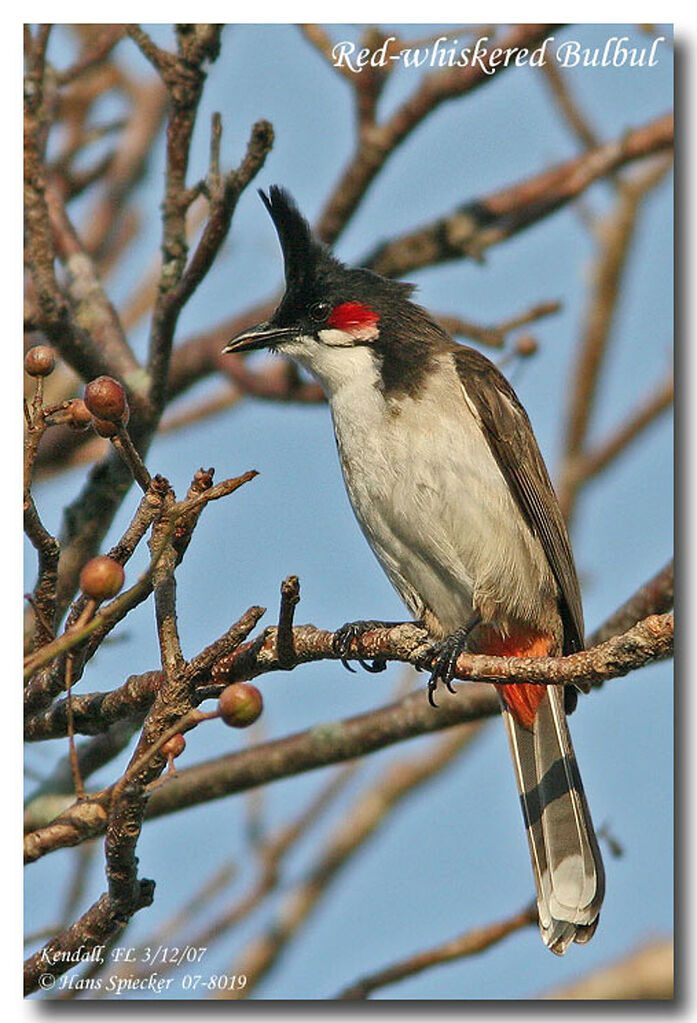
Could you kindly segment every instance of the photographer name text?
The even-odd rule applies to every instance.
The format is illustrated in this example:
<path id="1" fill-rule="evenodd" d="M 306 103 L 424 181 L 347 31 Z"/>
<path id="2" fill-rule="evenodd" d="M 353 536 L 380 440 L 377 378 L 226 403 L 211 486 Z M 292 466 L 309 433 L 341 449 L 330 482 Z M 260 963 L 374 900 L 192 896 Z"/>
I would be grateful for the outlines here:
<path id="1" fill-rule="evenodd" d="M 659 63 L 659 46 L 667 40 L 662 36 L 657 36 L 649 46 L 629 46 L 629 36 L 610 36 L 602 46 L 586 47 L 576 40 L 567 40 L 554 46 L 555 36 L 548 36 L 538 48 L 512 47 L 506 48 L 491 46 L 488 36 L 479 37 L 471 46 L 461 47 L 458 40 L 442 36 L 428 46 L 397 48 L 397 37 L 389 36 L 377 49 L 359 48 L 353 41 L 345 40 L 337 43 L 332 49 L 332 61 L 336 67 L 342 67 L 359 74 L 364 67 L 384 68 L 400 62 L 405 68 L 453 68 L 474 67 L 491 76 L 502 67 L 519 66 L 541 67 L 551 60 L 563 68 L 583 67 L 592 68 L 652 68 Z"/>

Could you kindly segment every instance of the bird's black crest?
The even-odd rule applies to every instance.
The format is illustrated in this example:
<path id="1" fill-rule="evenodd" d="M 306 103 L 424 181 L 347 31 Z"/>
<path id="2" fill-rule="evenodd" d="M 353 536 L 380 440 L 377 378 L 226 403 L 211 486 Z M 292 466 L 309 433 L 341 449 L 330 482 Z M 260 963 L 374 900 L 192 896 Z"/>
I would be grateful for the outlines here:
<path id="1" fill-rule="evenodd" d="M 285 189 L 275 185 L 270 187 L 268 196 L 260 189 L 259 194 L 274 223 L 282 249 L 287 283 L 297 288 L 302 288 L 304 284 L 314 278 L 320 263 L 335 262 L 328 250 L 313 237 L 310 226 L 298 209 L 293 199 Z"/>

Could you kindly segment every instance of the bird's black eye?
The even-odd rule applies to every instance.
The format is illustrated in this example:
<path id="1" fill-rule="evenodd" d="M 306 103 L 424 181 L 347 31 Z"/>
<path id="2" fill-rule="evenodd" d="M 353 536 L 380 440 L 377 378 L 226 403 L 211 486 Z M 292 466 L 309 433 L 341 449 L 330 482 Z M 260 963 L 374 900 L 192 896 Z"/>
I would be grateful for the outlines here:
<path id="1" fill-rule="evenodd" d="M 323 322 L 326 320 L 331 310 L 331 304 L 326 301 L 317 301 L 310 306 L 309 310 L 309 314 L 312 320 L 318 323 Z"/>

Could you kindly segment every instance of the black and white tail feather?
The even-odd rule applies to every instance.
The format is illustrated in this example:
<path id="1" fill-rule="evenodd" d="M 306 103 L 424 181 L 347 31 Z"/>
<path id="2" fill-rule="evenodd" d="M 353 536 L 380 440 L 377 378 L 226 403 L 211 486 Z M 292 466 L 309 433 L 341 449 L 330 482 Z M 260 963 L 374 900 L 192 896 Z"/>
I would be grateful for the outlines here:
<path id="1" fill-rule="evenodd" d="M 545 945 L 561 956 L 572 941 L 584 943 L 590 940 L 597 926 L 605 887 L 603 864 L 578 770 L 566 720 L 563 689 L 549 686 L 542 700 L 531 731 L 520 725 L 502 701 L 502 713 L 506 725 L 526 827 L 536 888 L 540 931 Z"/>

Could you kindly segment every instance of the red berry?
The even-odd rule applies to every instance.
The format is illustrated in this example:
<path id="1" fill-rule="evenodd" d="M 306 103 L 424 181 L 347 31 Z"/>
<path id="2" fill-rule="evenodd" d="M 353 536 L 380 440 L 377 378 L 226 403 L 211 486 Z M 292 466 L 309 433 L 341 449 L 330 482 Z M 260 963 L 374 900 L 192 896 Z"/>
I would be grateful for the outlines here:
<path id="1" fill-rule="evenodd" d="M 186 742 L 184 737 L 181 733 L 177 733 L 168 739 L 161 747 L 161 751 L 168 759 L 178 757 L 184 750 L 186 746 Z"/>
<path id="2" fill-rule="evenodd" d="M 125 576 L 123 567 L 113 559 L 107 556 L 97 556 L 86 563 L 80 574 L 80 588 L 86 596 L 101 601 L 115 596 L 121 589 L 124 583 Z"/>
<path id="3" fill-rule="evenodd" d="M 118 423 L 124 422 L 128 407 L 124 388 L 119 382 L 108 376 L 100 376 L 87 384 L 84 394 L 85 403 L 90 412 L 98 419 Z"/>
<path id="4" fill-rule="evenodd" d="M 247 727 L 256 721 L 262 713 L 263 703 L 261 692 L 254 686 L 248 683 L 241 682 L 229 685 L 220 694 L 218 702 L 218 710 L 221 718 L 228 726 L 242 728 Z"/>
<path id="5" fill-rule="evenodd" d="M 56 359 L 54 350 L 50 347 L 45 345 L 36 345 L 28 350 L 26 354 L 24 364 L 26 372 L 33 377 L 48 375 L 54 370 Z"/>

